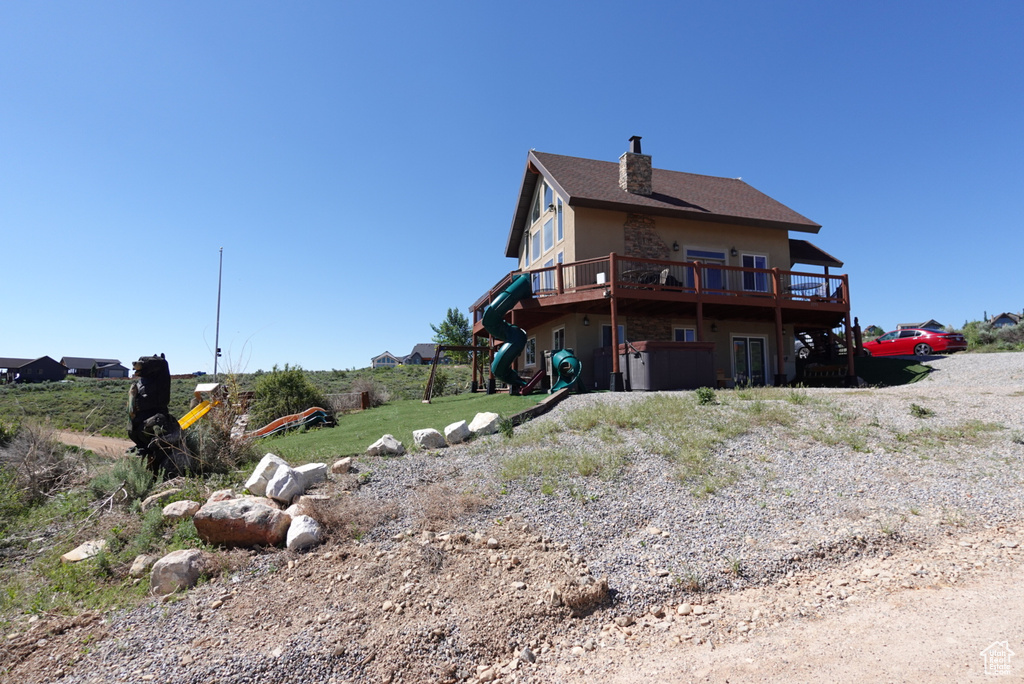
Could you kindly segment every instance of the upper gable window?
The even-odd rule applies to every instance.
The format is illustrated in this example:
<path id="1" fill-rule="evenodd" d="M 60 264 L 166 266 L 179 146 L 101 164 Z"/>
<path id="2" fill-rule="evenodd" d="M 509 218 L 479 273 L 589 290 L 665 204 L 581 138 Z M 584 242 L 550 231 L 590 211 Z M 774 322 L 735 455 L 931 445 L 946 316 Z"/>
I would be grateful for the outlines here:
<path id="1" fill-rule="evenodd" d="M 545 252 L 551 249 L 554 245 L 554 223 L 552 219 L 548 219 L 543 226 L 543 248 Z"/>
<path id="2" fill-rule="evenodd" d="M 542 197 L 547 191 L 547 184 L 542 178 L 539 184 L 535 191 L 532 208 L 531 219 L 531 223 L 537 222 L 546 208 L 546 204 L 542 206 Z"/>
<path id="3" fill-rule="evenodd" d="M 545 180 L 541 179 L 535 191 L 532 204 L 530 224 L 537 222 L 547 211 L 555 209 L 555 196 L 552 188 Z"/>
<path id="4" fill-rule="evenodd" d="M 562 242 L 564 235 L 564 225 L 563 204 L 561 198 L 557 198 L 556 202 L 557 206 L 557 241 Z"/>

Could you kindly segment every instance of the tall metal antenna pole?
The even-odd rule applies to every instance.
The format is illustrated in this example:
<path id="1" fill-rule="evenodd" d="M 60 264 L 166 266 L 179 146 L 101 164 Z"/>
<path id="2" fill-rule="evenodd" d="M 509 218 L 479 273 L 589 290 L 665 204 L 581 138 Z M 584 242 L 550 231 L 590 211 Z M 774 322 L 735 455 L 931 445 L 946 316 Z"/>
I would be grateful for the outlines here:
<path id="1" fill-rule="evenodd" d="M 220 319 L 221 297 L 222 272 L 223 260 L 223 246 L 219 251 L 220 254 L 219 259 L 218 286 L 217 305 L 216 330 L 215 335 L 215 345 L 214 376 L 216 380 L 218 371 L 218 359 L 221 355 L 221 350 L 219 346 L 219 325 Z"/>

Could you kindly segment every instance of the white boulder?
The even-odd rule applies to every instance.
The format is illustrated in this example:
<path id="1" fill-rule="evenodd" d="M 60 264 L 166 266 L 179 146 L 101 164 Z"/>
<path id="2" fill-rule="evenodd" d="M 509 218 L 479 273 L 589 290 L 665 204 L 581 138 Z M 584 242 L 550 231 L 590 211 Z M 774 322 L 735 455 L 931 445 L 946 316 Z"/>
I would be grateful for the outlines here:
<path id="1" fill-rule="evenodd" d="M 303 491 L 314 485 L 325 481 L 327 477 L 328 466 L 324 463 L 309 463 L 293 468 L 303 482 Z"/>
<path id="2" fill-rule="evenodd" d="M 483 412 L 476 415 L 469 425 L 469 428 L 472 433 L 479 436 L 492 434 L 498 431 L 498 424 L 501 419 L 499 414 L 491 412 Z"/>
<path id="3" fill-rule="evenodd" d="M 285 464 L 278 467 L 266 487 L 266 497 L 288 504 L 292 503 L 292 499 L 304 493 L 305 489 L 303 478 L 298 472 Z"/>
<path id="4" fill-rule="evenodd" d="M 465 420 L 448 425 L 444 431 L 445 437 L 448 443 L 454 445 L 465 441 L 471 437 L 472 433 Z"/>
<path id="5" fill-rule="evenodd" d="M 199 502 L 188 500 L 181 500 L 167 505 L 163 509 L 162 513 L 164 518 L 174 520 L 193 517 L 202 506 Z"/>
<path id="6" fill-rule="evenodd" d="M 405 453 L 405 449 L 403 445 L 390 434 L 386 434 L 367 449 L 367 454 L 374 456 L 383 455 L 401 455 Z"/>
<path id="7" fill-rule="evenodd" d="M 444 436 L 437 430 L 430 428 L 418 430 L 413 431 L 414 442 L 420 449 L 437 449 L 446 447 L 447 443 Z"/>
<path id="8" fill-rule="evenodd" d="M 153 565 L 150 581 L 150 589 L 153 594 L 160 595 L 166 595 L 178 590 L 190 588 L 197 583 L 201 575 L 211 567 L 210 560 L 204 552 L 193 549 L 182 549 L 170 553 L 159 560 Z"/>
<path id="9" fill-rule="evenodd" d="M 319 543 L 322 538 L 322 527 L 316 520 L 309 516 L 305 515 L 298 515 L 292 519 L 291 524 L 288 529 L 286 545 L 289 551 L 299 551 Z"/>
<path id="10" fill-rule="evenodd" d="M 245 487 L 253 494 L 260 496 L 266 496 L 266 487 L 272 477 L 280 466 L 287 466 L 286 462 L 275 454 L 267 453 L 257 465 L 252 474 L 246 482 Z"/>
<path id="11" fill-rule="evenodd" d="M 331 474 L 346 474 L 350 471 L 352 463 L 352 457 L 345 457 L 335 462 L 331 467 Z"/>

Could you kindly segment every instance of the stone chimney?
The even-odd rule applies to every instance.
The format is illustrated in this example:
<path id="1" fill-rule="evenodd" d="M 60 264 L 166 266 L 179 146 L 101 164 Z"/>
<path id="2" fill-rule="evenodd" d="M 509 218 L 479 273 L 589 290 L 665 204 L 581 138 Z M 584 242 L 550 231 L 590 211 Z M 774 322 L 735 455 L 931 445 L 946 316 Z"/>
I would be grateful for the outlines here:
<path id="1" fill-rule="evenodd" d="M 651 156 L 641 154 L 641 136 L 632 136 L 630 140 L 630 150 L 622 155 L 619 160 L 619 184 L 622 189 L 629 193 L 648 196 L 652 194 L 652 171 Z"/>

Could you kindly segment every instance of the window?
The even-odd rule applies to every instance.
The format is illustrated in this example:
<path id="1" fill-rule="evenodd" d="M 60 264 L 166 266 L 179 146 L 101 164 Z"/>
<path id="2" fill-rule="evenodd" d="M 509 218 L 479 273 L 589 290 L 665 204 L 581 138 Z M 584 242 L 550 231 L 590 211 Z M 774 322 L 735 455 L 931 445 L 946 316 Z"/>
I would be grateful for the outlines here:
<path id="1" fill-rule="evenodd" d="M 523 264 L 523 268 L 527 267 L 530 264 L 529 235 L 528 233 L 523 239 L 522 252 Z"/>
<path id="2" fill-rule="evenodd" d="M 542 212 L 541 201 L 542 189 L 545 185 L 543 181 L 541 181 L 541 187 L 537 189 L 534 198 L 531 219 L 531 223 L 536 222 L 540 217 Z"/>
<path id="3" fill-rule="evenodd" d="M 554 270 L 548 270 L 540 273 L 540 289 L 547 290 L 554 290 Z M 554 261 L 549 259 L 548 261 L 544 263 L 544 268 L 552 268 L 554 265 Z"/>
<path id="4" fill-rule="evenodd" d="M 552 346 L 552 352 L 565 349 L 565 329 L 563 327 L 553 331 Z"/>
<path id="5" fill-rule="evenodd" d="M 725 252 L 691 249 L 686 249 L 686 261 L 698 262 L 709 264 L 723 265 L 726 263 Z M 712 268 L 702 268 L 700 275 L 702 290 L 725 290 L 725 279 L 723 270 Z M 686 275 L 687 287 L 695 287 L 693 268 L 686 268 Z"/>
<path id="6" fill-rule="evenodd" d="M 524 352 L 525 360 L 525 366 L 532 366 L 536 365 L 536 337 L 532 337 L 527 340 Z"/>
<path id="7" fill-rule="evenodd" d="M 768 292 L 768 274 L 759 272 L 745 272 L 742 273 L 743 279 L 743 288 L 746 291 L 763 292 Z M 743 254 L 741 264 L 745 268 L 767 269 L 767 256 L 759 255 Z"/>
<path id="8" fill-rule="evenodd" d="M 562 200 L 558 197 L 557 202 L 557 241 L 560 242 L 564 239 L 564 221 Z"/>
<path id="9" fill-rule="evenodd" d="M 554 243 L 554 223 L 553 219 L 549 219 L 544 223 L 543 230 L 543 247 L 545 253 L 552 248 Z"/>
<path id="10" fill-rule="evenodd" d="M 602 327 L 602 347 L 608 347 L 612 346 L 612 326 L 608 324 L 604 324 Z M 625 341 L 624 325 L 618 325 L 618 343 L 622 345 Z"/>
<path id="11" fill-rule="evenodd" d="M 696 332 L 694 328 L 673 328 L 673 339 L 677 342 L 696 342 Z"/>
<path id="12" fill-rule="evenodd" d="M 552 206 L 553 202 L 553 192 L 551 187 L 545 182 L 542 183 L 543 191 L 543 203 L 542 212 L 548 210 Z"/>
<path id="13" fill-rule="evenodd" d="M 539 230 L 533 232 L 531 237 L 532 243 L 531 247 L 532 259 L 535 263 L 541 256 L 541 231 Z"/>

